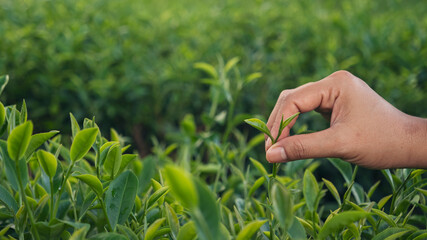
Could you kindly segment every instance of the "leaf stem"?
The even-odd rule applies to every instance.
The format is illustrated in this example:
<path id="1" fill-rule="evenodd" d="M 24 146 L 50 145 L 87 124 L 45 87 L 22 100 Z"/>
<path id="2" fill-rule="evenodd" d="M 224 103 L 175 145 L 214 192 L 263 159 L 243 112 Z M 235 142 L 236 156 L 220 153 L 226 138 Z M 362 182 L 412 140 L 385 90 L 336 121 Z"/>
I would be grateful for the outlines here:
<path id="1" fill-rule="evenodd" d="M 23 201 L 28 214 L 31 222 L 31 229 L 32 229 L 36 239 L 39 240 L 40 238 L 37 230 L 35 224 L 35 220 L 33 214 L 32 209 L 31 209 L 26 196 L 22 181 L 21 175 L 20 173 L 19 160 L 15 163 L 17 174 L 17 178 L 18 178 L 20 194 L 22 201 Z"/>
<path id="2" fill-rule="evenodd" d="M 103 199 L 98 196 L 98 198 L 101 204 L 103 212 L 107 221 L 108 227 L 110 231 L 115 231 L 115 229 L 113 229 L 109 220 L 108 214 L 107 214 L 105 202 L 104 203 Z"/>
<path id="3" fill-rule="evenodd" d="M 59 190 L 57 198 L 55 202 L 55 203 L 52 215 L 54 217 L 51 219 L 51 223 L 56 217 L 56 215 L 59 207 L 59 203 L 61 198 L 61 196 L 65 188 L 65 185 L 71 173 L 71 171 L 75 163 L 76 162 L 71 161 L 71 163 L 68 168 L 65 176 L 63 179 L 63 181 Z"/>

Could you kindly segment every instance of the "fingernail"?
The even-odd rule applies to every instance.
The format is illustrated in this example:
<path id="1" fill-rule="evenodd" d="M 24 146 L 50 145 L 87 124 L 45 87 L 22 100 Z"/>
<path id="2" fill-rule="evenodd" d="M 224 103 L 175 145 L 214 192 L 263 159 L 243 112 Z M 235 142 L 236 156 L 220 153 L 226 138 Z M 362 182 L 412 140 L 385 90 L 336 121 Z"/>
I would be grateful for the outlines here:
<path id="1" fill-rule="evenodd" d="M 266 150 L 270 148 L 272 144 L 272 142 L 270 138 L 268 138 L 266 142 L 265 147 Z"/>
<path id="2" fill-rule="evenodd" d="M 283 147 L 271 147 L 267 152 L 266 156 L 268 161 L 274 163 L 279 162 L 283 162 L 287 160 L 287 157 L 285 151 Z"/>

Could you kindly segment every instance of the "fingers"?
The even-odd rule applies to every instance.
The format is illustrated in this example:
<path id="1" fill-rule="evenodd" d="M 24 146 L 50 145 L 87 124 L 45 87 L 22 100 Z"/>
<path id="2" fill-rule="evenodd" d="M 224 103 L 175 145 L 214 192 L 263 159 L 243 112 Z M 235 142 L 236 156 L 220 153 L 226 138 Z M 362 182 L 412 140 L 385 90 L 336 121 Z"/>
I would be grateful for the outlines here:
<path id="1" fill-rule="evenodd" d="M 331 128 L 319 132 L 308 134 L 296 135 L 285 138 L 279 141 L 270 148 L 269 149 L 266 154 L 267 160 L 272 163 L 282 162 L 286 162 L 294 160 L 305 159 L 309 158 L 332 157 L 341 157 L 340 148 L 341 144 L 339 142 L 335 129 Z"/>
<path id="2" fill-rule="evenodd" d="M 273 137 L 277 137 L 281 119 L 285 119 L 298 111 L 302 113 L 320 108 L 324 110 L 332 109 L 336 98 L 339 96 L 339 89 L 330 81 L 333 77 L 329 76 L 328 77 L 317 82 L 309 83 L 292 90 L 286 90 L 282 92 L 271 114 L 267 124 Z M 285 129 L 279 139 L 280 140 L 288 136 L 290 128 L 293 126 L 296 120 L 293 120 Z M 266 140 L 266 151 L 271 147 L 271 142 Z"/>

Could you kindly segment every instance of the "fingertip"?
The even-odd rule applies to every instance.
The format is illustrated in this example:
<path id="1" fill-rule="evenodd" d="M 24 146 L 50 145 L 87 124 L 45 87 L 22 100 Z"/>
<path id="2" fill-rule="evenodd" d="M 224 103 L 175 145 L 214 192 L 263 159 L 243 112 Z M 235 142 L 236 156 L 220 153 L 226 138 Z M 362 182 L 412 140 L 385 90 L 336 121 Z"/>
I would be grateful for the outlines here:
<path id="1" fill-rule="evenodd" d="M 265 151 L 267 152 L 270 147 L 271 147 L 272 143 L 271 139 L 269 138 L 268 138 L 265 143 Z"/>

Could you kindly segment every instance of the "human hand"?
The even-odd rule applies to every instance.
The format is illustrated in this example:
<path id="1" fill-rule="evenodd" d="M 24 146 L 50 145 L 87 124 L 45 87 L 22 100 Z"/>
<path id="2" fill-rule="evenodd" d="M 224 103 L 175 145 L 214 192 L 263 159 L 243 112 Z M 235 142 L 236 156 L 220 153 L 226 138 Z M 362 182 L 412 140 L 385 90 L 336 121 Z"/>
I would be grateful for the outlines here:
<path id="1" fill-rule="evenodd" d="M 409 167 L 414 168 L 427 168 L 427 120 L 408 115 L 398 110 L 372 90 L 365 82 L 346 71 L 338 71 L 319 81 L 306 84 L 295 89 L 283 90 L 268 120 L 267 125 L 274 137 L 276 137 L 282 116 L 286 118 L 297 112 L 306 112 L 315 110 L 321 114 L 330 121 L 330 127 L 322 131 L 308 134 L 289 136 L 289 130 L 295 124 L 296 118 L 283 131 L 277 143 L 272 146 L 270 138 L 266 138 L 266 157 L 269 162 L 286 162 L 300 159 L 324 157 L 338 157 L 355 164 L 370 168 L 380 169 Z"/>

